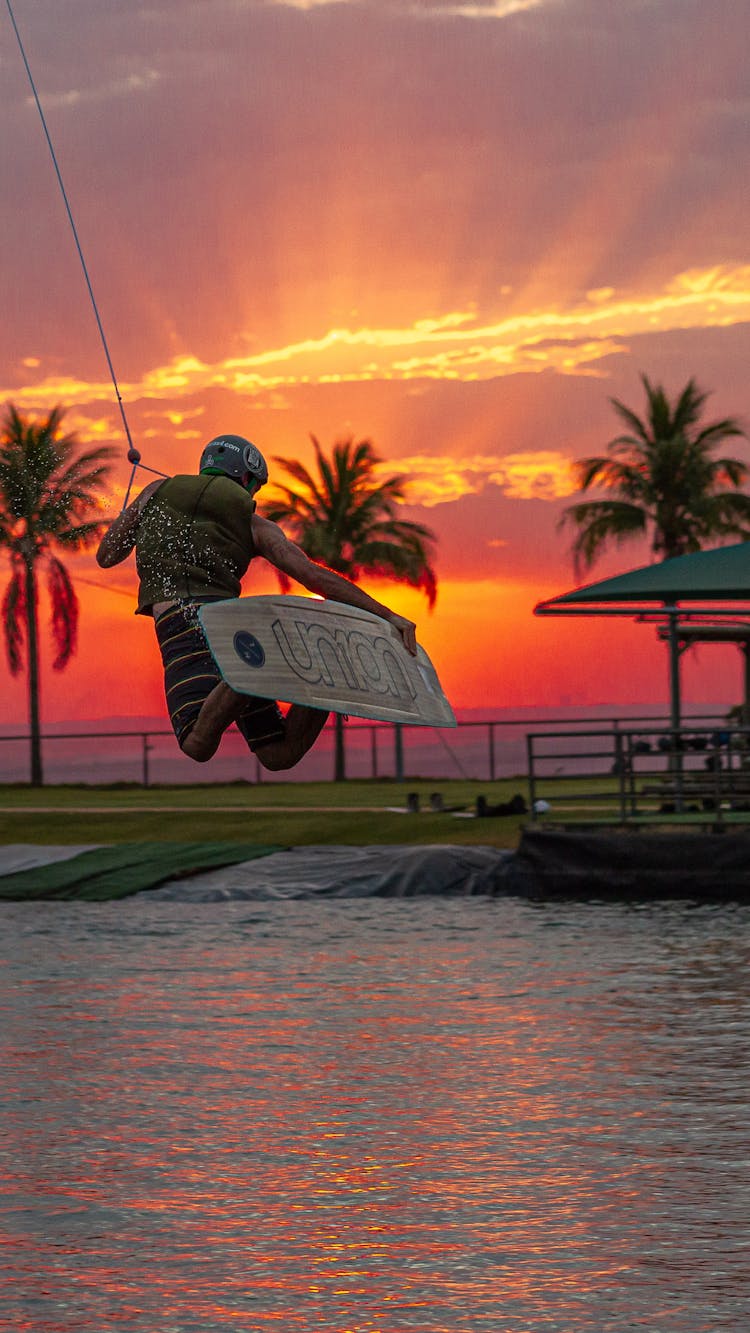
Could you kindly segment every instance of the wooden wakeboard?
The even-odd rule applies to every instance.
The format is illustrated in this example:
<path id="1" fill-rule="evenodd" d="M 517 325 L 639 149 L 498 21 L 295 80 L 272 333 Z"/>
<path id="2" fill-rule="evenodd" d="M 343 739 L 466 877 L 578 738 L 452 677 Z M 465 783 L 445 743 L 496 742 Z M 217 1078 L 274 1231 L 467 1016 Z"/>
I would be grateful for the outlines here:
<path id="1" fill-rule="evenodd" d="M 455 717 L 427 653 L 419 646 L 416 658 L 407 652 L 396 630 L 376 615 L 338 602 L 290 595 L 266 595 L 207 603 L 198 611 L 212 653 L 224 680 L 236 691 L 375 720 L 444 727 L 456 727 Z"/>

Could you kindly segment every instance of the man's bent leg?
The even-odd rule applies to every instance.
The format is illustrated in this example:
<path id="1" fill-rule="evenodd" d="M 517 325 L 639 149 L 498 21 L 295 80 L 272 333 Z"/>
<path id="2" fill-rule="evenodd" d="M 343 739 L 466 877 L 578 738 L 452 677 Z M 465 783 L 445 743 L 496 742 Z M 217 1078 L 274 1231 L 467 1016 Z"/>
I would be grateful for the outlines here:
<path id="1" fill-rule="evenodd" d="M 261 764 L 269 770 L 276 771 L 287 769 L 295 766 L 314 744 L 323 728 L 329 715 L 327 711 L 313 708 L 303 705 L 293 704 L 286 715 L 284 738 L 252 746 L 253 750 Z"/>
<path id="2" fill-rule="evenodd" d="M 244 710 L 248 702 L 247 696 L 239 695 L 223 682 L 196 616 L 195 605 L 174 604 L 156 618 L 155 628 L 163 663 L 166 701 L 172 725 L 180 747 L 187 756 L 197 762 L 206 762 L 215 754 L 224 732 Z"/>
<path id="3" fill-rule="evenodd" d="M 180 738 L 180 747 L 186 755 L 197 762 L 205 762 L 211 759 L 218 749 L 222 736 L 231 724 L 237 721 L 247 706 L 247 696 L 236 692 L 221 680 L 207 696 L 202 705 L 195 723 L 185 735 Z"/>

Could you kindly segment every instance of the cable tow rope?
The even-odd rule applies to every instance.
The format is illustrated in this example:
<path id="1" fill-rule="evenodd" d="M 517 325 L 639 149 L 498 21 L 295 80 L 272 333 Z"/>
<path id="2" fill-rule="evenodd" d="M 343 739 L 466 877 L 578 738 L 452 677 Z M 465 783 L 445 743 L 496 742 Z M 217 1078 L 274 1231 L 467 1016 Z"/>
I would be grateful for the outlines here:
<path id="1" fill-rule="evenodd" d="M 6 0 L 6 5 L 44 133 L 73 236 L 95 318 L 121 417 L 128 446 L 127 461 L 133 465 L 122 508 L 127 506 L 136 471 L 140 466 L 161 476 L 167 475 L 142 465 L 140 452 L 133 443 L 124 405 L 86 262 L 60 168 L 39 96 L 10 0 Z"/>

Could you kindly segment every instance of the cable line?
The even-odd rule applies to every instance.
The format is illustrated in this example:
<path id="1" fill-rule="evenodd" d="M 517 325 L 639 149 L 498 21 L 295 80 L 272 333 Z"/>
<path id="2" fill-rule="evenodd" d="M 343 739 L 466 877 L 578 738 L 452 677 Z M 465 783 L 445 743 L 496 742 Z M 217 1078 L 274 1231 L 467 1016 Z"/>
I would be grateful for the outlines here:
<path id="1" fill-rule="evenodd" d="M 147 471 L 157 472 L 141 463 L 141 454 L 133 443 L 124 405 L 104 329 L 74 218 L 58 161 L 39 96 L 10 0 L 6 0 L 6 5 L 44 133 L 80 261 L 120 413 L 128 446 L 127 458 L 132 467 L 123 505 L 123 510 L 127 504 L 137 468 L 142 465 Z M 162 476 L 166 474 L 156 472 Z"/>

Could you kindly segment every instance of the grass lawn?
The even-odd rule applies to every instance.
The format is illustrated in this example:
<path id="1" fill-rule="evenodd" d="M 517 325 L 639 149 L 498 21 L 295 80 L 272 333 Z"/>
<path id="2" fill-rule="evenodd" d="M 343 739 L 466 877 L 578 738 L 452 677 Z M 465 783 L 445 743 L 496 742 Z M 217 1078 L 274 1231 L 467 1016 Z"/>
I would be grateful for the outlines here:
<path id="1" fill-rule="evenodd" d="M 519 792 L 527 799 L 525 779 L 515 778 L 495 782 L 422 780 L 411 779 L 402 784 L 383 781 L 348 781 L 344 783 L 282 783 L 143 787 L 128 784 L 108 787 L 7 785 L 0 787 L 0 843 L 71 844 L 146 841 L 236 841 L 293 846 L 316 844 L 480 844 L 515 848 L 525 816 L 496 816 L 480 819 L 459 818 L 450 813 L 432 813 L 429 804 L 430 793 L 439 792 L 446 807 L 456 806 L 472 812 L 480 792 L 492 804 L 503 803 Z M 410 791 L 420 795 L 420 814 L 395 813 L 387 807 L 404 808 Z"/>
<path id="2" fill-rule="evenodd" d="M 298 846 L 319 844 L 360 845 L 461 844 L 515 848 L 529 814 L 466 819 L 450 812 L 451 806 L 467 813 L 475 811 L 477 795 L 483 794 L 490 805 L 501 804 L 520 793 L 528 803 L 528 788 L 524 776 L 489 782 L 463 780 L 407 779 L 403 784 L 384 780 L 352 780 L 341 783 L 247 783 L 158 786 L 119 784 L 111 786 L 61 785 L 32 788 L 28 784 L 0 785 L 0 845 L 19 843 L 42 845 L 164 841 L 180 842 L 219 841 Z M 549 817 L 557 824 L 618 825 L 616 786 L 612 779 L 592 779 L 582 791 L 581 782 L 559 778 L 545 790 L 553 805 Z M 716 819 L 711 813 L 658 815 L 655 806 L 642 822 L 652 825 L 705 827 Z M 430 811 L 430 794 L 439 793 L 447 810 L 442 814 Z M 408 793 L 419 795 L 420 814 L 405 813 Z M 722 813 L 726 824 L 748 822 L 748 814 Z"/>

